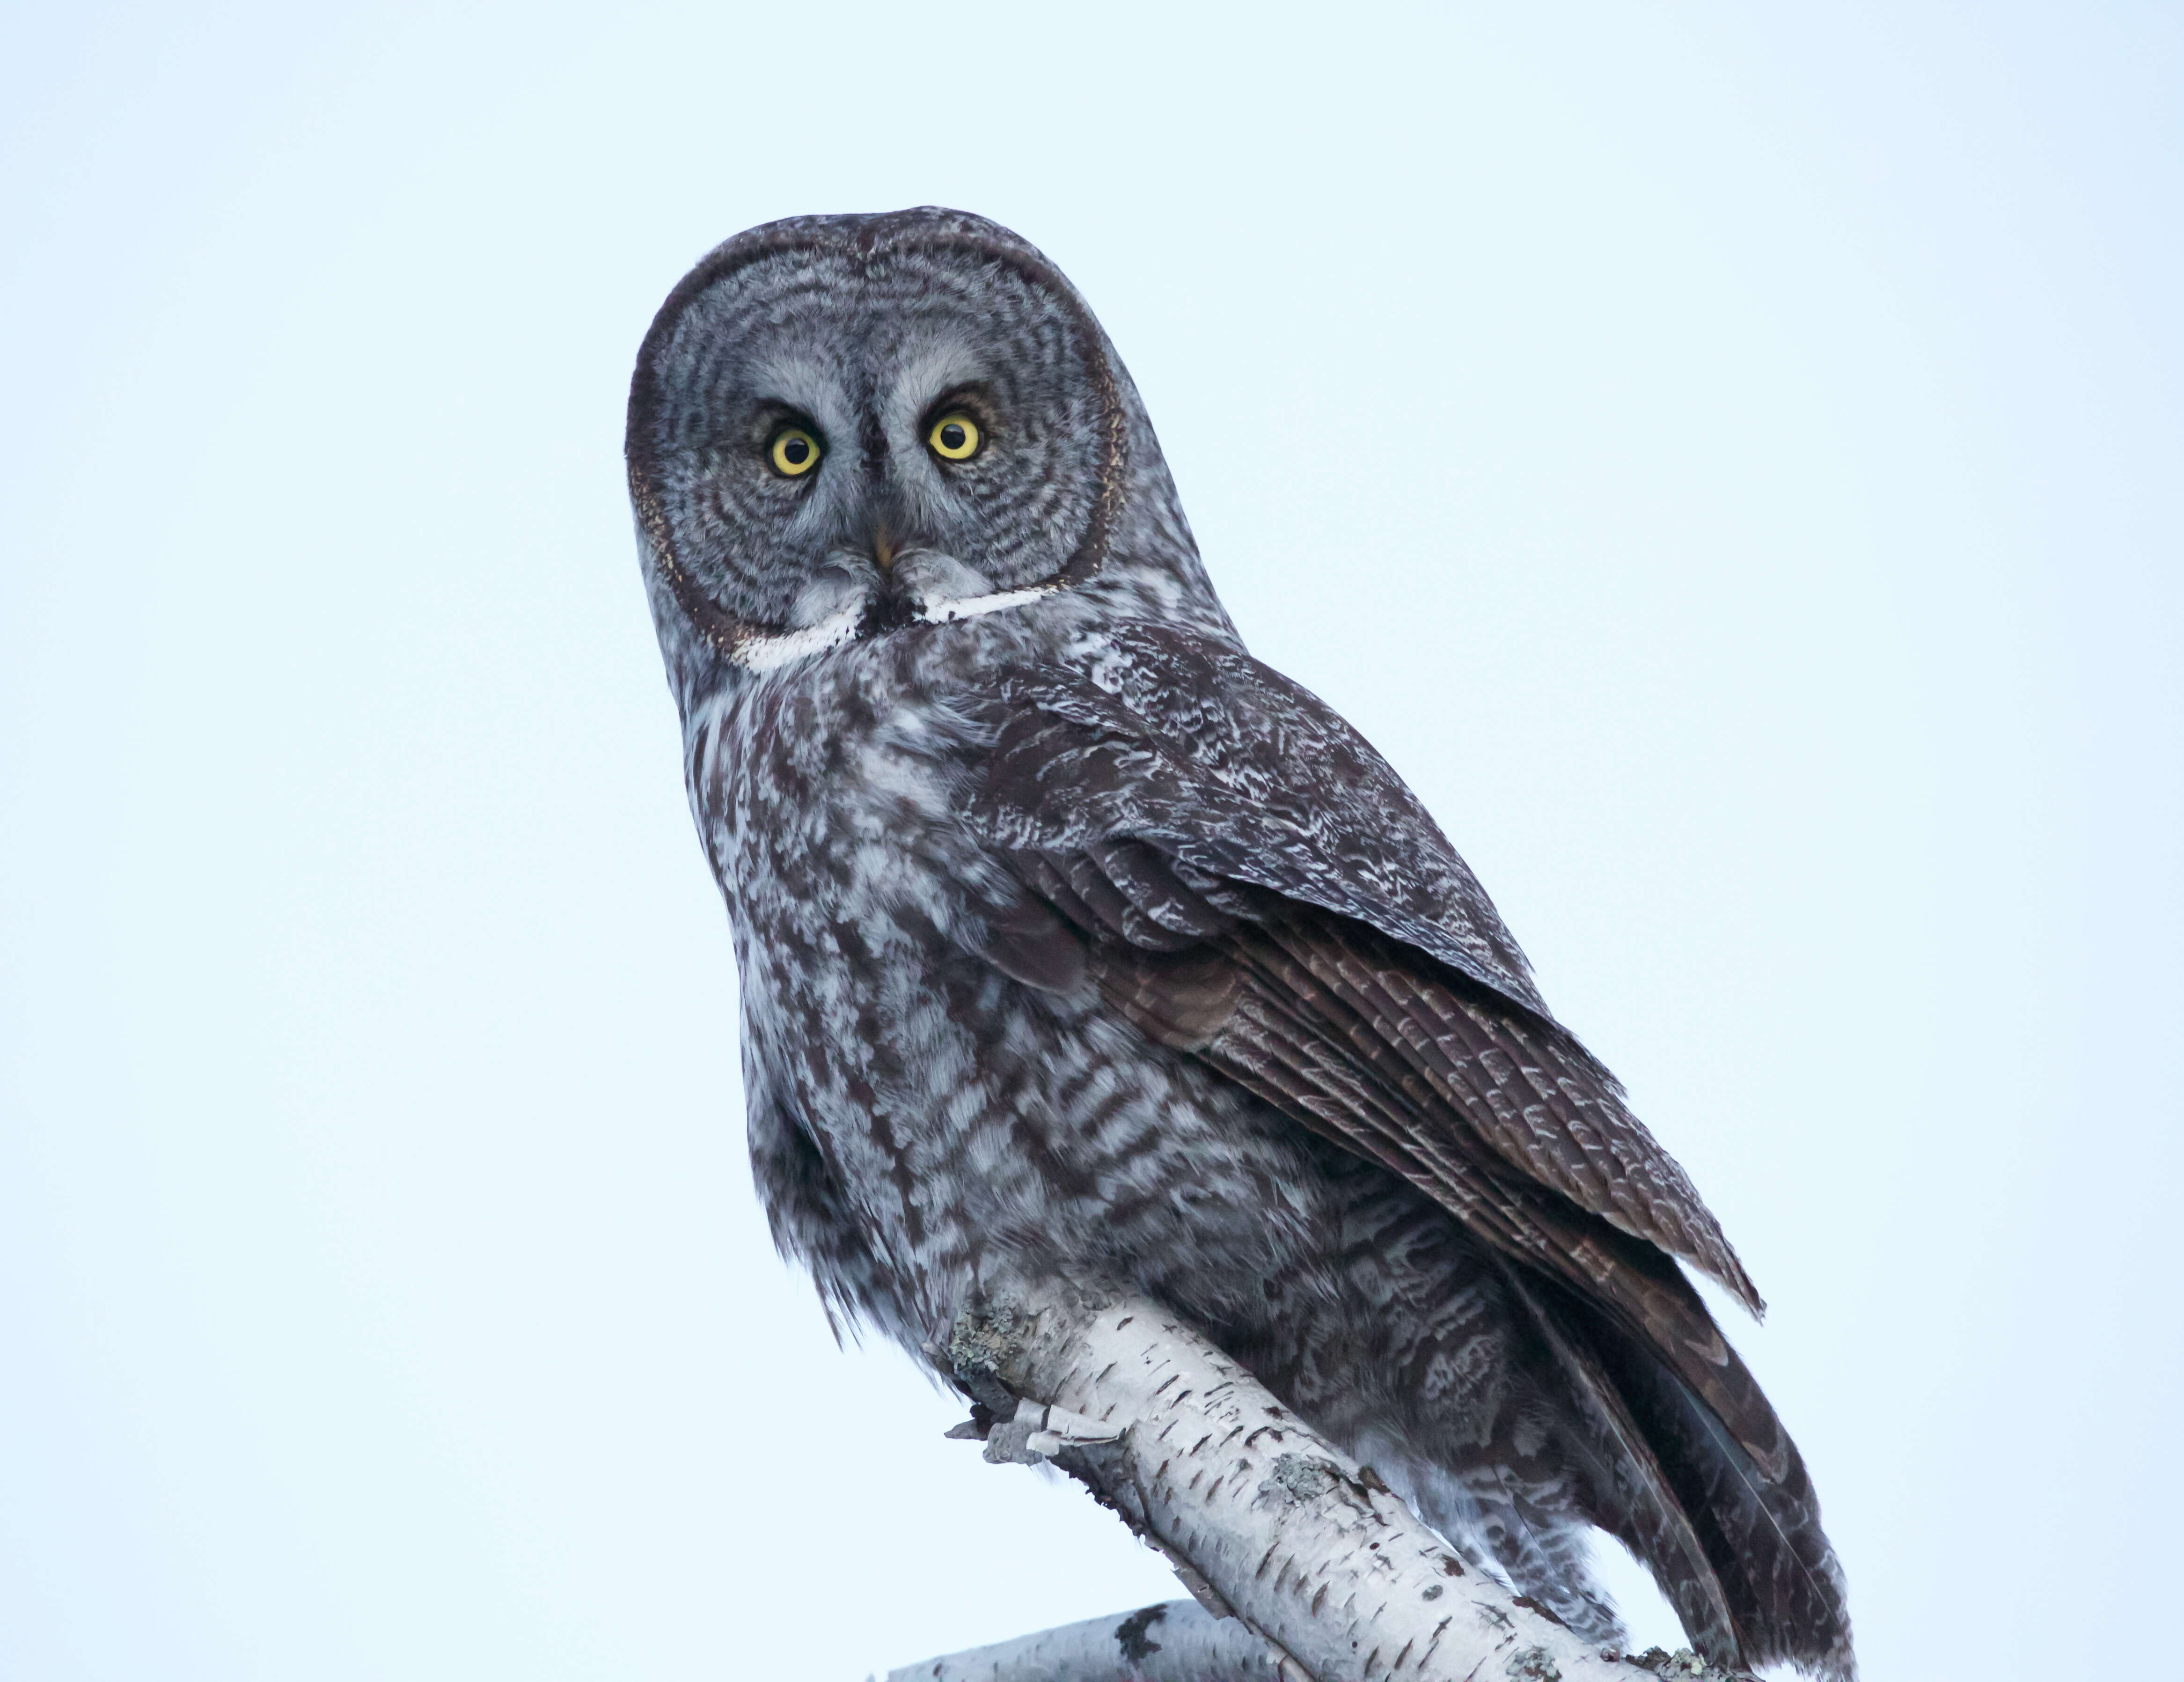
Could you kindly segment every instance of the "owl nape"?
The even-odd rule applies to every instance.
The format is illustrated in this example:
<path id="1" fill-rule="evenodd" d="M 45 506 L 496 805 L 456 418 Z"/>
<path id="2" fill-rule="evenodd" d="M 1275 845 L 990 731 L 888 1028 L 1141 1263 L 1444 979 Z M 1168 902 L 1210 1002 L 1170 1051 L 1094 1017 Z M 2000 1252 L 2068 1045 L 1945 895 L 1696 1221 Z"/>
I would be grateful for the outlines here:
<path id="1" fill-rule="evenodd" d="M 1364 1453 L 1451 1542 L 1584 1635 L 1615 1640 L 1620 1627 L 1585 1563 L 1595 1527 L 1644 1561 L 1700 1651 L 1718 1664 L 1854 1674 L 1842 1579 L 1799 1452 L 1683 1270 L 1703 1272 L 1758 1313 L 1761 1300 L 1711 1213 L 1602 1065 L 1553 1017 L 1485 891 L 1394 770 L 1324 703 L 1249 655 L 1212 588 L 1137 392 L 1089 308 L 1035 248 L 982 218 L 933 209 L 769 223 L 721 245 L 673 289 L 642 344 L 629 399 L 627 457 L 644 571 L 682 728 L 689 800 L 728 909 L 741 986 L 741 1051 L 754 1171 L 777 1244 L 811 1269 L 830 1315 L 878 1328 L 919 1358 L 980 1298 L 1054 1280 L 1113 1284 L 1185 1318 L 1335 1444 Z"/>

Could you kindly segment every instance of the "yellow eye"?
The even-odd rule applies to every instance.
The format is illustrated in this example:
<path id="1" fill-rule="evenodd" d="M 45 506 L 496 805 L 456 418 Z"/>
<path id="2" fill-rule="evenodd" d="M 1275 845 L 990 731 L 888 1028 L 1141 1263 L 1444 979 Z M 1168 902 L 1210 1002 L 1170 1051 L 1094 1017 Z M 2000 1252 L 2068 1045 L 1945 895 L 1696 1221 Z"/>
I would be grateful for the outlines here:
<path id="1" fill-rule="evenodd" d="M 978 426 L 967 415 L 957 412 L 947 415 L 936 422 L 928 436 L 929 448 L 943 459 L 956 461 L 967 459 L 978 451 L 981 437 Z"/>
<path id="2" fill-rule="evenodd" d="M 775 469 L 784 476 L 793 477 L 805 475 L 818 464 L 822 452 L 816 441 L 806 432 L 799 428 L 790 428 L 779 434 L 771 446 L 771 458 Z"/>

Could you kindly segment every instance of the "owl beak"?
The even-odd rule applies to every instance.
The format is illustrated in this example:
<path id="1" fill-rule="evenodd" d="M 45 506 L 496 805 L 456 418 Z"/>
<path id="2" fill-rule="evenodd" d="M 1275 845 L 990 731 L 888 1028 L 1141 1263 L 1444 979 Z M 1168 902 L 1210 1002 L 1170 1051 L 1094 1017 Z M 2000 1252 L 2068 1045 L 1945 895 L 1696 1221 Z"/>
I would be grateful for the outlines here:
<path id="1" fill-rule="evenodd" d="M 872 552 L 878 565 L 883 572 L 890 568 L 898 551 L 886 526 L 883 524 L 875 528 L 872 538 Z"/>

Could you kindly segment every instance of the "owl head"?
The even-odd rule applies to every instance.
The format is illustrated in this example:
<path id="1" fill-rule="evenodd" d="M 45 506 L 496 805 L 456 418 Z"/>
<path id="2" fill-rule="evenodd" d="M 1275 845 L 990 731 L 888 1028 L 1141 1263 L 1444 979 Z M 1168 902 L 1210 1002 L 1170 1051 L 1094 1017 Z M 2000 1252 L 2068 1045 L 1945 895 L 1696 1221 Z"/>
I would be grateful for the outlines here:
<path id="1" fill-rule="evenodd" d="M 805 217 L 760 226 L 719 246 L 680 282 L 660 309 L 639 351 L 629 403 L 625 454 L 641 548 L 668 653 L 738 671 L 766 670 L 852 642 L 1087 591 L 1167 616 L 1228 623 L 1206 582 L 1148 420 L 1104 332 L 1071 285 L 1026 241 L 983 218 L 930 208 L 885 214 Z"/>

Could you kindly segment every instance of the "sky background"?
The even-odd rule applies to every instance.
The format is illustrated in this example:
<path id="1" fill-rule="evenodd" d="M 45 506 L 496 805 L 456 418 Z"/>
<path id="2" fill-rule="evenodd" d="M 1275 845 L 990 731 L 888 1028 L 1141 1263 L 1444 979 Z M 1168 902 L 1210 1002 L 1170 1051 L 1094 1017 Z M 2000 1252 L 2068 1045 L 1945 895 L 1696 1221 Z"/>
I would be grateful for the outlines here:
<path id="1" fill-rule="evenodd" d="M 2184 926 L 2184 14 L 2163 4 L 1316 8 L 31 6 L 0 19 L 0 1670 L 25 1681 L 840 1677 L 1177 1593 L 1172 1579 L 1079 1494 L 940 1438 L 961 1411 L 889 1350 L 836 1352 L 810 1288 L 772 1256 L 744 1165 L 729 938 L 679 787 L 677 730 L 638 579 L 619 452 L 628 365 L 660 298 L 720 238 L 779 214 L 950 203 L 1017 227 L 1083 287 L 1144 391 L 1217 583 L 1255 650 L 1344 710 L 1412 782 L 1498 899 L 1559 1012 L 1613 1067 L 1714 1206 L 1773 1305 L 1766 1328 L 1730 1323 L 1814 1466 L 1872 1679 L 2092 1676 L 2171 1638 L 2184 1491 L 2184 1312 L 2177 1296 Z M 1673 1628 L 1634 1590 L 1641 1638 Z"/>

